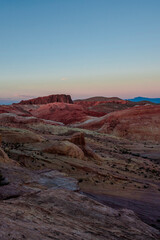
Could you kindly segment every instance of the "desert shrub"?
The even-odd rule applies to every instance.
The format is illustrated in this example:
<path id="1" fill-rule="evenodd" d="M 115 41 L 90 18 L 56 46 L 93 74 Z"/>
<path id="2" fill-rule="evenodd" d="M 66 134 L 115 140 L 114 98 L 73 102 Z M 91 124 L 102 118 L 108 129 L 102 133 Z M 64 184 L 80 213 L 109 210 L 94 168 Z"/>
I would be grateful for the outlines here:
<path id="1" fill-rule="evenodd" d="M 4 185 L 3 184 L 3 182 L 5 178 L 3 177 L 1 171 L 0 173 L 0 186 Z"/>
<path id="2" fill-rule="evenodd" d="M 129 149 L 123 148 L 119 150 L 120 153 L 125 154 L 129 154 L 131 152 L 128 150 Z"/>
<path id="3" fill-rule="evenodd" d="M 80 178 L 78 181 L 79 183 L 83 182 L 83 179 Z"/>

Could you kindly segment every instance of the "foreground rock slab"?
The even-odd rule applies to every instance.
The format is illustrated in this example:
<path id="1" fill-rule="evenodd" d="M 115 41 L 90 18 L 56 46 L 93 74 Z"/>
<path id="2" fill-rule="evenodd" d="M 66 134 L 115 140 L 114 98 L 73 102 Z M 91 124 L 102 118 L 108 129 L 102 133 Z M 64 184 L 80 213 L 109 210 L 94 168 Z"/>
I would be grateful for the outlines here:
<path id="1" fill-rule="evenodd" d="M 126 239 L 131 240 L 154 240 L 159 239 L 159 231 L 142 222 L 132 211 L 126 209 L 118 210 L 105 206 L 77 192 L 76 182 L 73 178 L 68 178 L 63 174 L 51 170 L 35 171 L 31 171 L 24 168 L 1 165 L 3 175 L 8 177 L 10 183 L 9 185 L 0 187 L 0 193 L 15 191 L 20 191 L 5 198 L 5 196 L 0 202 L 0 217 L 4 220 L 0 222 L 0 239 L 7 240 L 20 240 L 24 239 L 33 240 L 47 240 L 51 239 L 68 240 L 79 240 L 83 239 L 90 240 L 107 240 L 105 239 L 114 240 Z"/>
<path id="2" fill-rule="evenodd" d="M 28 196 L 24 196 L 20 198 L 4 201 L 0 203 L 0 213 L 3 220 L 0 224 L 0 238 L 4 240 L 15 239 L 19 240 L 24 239 L 30 239 L 34 240 L 45 239 L 59 239 L 63 240 L 70 239 L 74 240 L 77 239 L 99 240 L 104 239 L 142 239 L 149 240 L 154 239 L 158 239 L 158 235 L 157 231 L 142 222 L 136 217 L 132 211 L 126 210 L 117 211 L 112 209 L 113 208 L 106 207 L 79 194 L 63 190 L 57 190 L 53 189 L 39 192 Z"/>

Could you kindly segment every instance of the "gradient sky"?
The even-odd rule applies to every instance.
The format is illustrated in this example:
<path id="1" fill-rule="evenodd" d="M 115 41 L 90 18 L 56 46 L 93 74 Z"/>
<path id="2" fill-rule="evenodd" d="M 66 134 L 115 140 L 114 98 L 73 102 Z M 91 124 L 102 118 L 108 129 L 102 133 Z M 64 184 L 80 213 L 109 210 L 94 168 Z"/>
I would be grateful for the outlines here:
<path id="1" fill-rule="evenodd" d="M 118 96 L 123 98 L 127 98 L 137 96 L 160 97 L 160 0 L 22 0 L 0 0 L 0 98 L 18 98 L 22 99 L 30 97 L 61 93 L 71 94 L 73 98 L 86 97 L 98 95 L 109 96 Z"/>

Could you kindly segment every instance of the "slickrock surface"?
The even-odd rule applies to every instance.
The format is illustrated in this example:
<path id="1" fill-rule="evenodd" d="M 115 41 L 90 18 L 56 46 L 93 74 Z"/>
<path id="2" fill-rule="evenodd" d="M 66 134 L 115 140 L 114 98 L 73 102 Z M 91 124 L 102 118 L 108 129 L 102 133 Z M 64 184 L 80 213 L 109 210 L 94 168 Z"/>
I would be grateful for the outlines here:
<path id="1" fill-rule="evenodd" d="M 8 177 L 11 183 L 9 185 L 0 187 L 0 197 L 6 200 L 0 200 L 0 213 L 2 221 L 0 223 L 0 239 L 7 240 L 20 240 L 24 239 L 33 240 L 37 240 L 41 239 L 46 240 L 52 239 L 63 240 L 69 239 L 74 240 L 88 239 L 86 240 L 104 240 L 108 239 L 113 240 L 119 240 L 123 239 L 130 240 L 155 240 L 159 238 L 158 231 L 144 223 L 130 210 L 115 210 L 112 208 L 105 206 L 78 193 L 73 191 L 77 190 L 74 180 L 71 179 L 67 180 L 67 178 L 54 171 L 48 171 L 34 172 L 16 167 L 12 168 L 8 168 L 5 166 L 1 166 L 3 174 Z"/>

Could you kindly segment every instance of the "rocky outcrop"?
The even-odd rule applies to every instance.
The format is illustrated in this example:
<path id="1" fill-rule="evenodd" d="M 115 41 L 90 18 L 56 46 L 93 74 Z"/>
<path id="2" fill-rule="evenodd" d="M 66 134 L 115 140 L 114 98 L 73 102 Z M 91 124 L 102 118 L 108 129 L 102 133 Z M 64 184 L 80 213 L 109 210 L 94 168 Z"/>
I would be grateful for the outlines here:
<path id="1" fill-rule="evenodd" d="M 87 145 L 85 140 L 84 133 L 78 132 L 79 133 L 75 133 L 70 137 L 69 141 L 73 143 L 79 147 L 83 152 L 85 157 L 88 159 L 90 159 L 90 158 L 95 160 L 100 161 L 103 159 L 97 154 L 88 146 Z"/>
<path id="2" fill-rule="evenodd" d="M 57 95 L 52 95 L 41 97 L 36 98 L 27 100 L 22 100 L 19 104 L 29 105 L 30 104 L 38 105 L 51 103 L 56 102 L 61 102 L 68 103 L 72 104 L 73 102 L 70 95 L 60 94 L 55 94 Z"/>
<path id="3" fill-rule="evenodd" d="M 44 151 L 49 153 L 56 154 L 64 155 L 69 156 L 74 158 L 83 159 L 84 159 L 84 154 L 83 152 L 79 147 L 72 143 L 68 141 L 64 141 L 58 142 L 60 141 L 55 141 L 50 147 L 45 149 Z"/>
<path id="4" fill-rule="evenodd" d="M 64 140 L 62 141 L 56 141 L 49 146 L 49 147 L 44 149 L 44 152 L 48 152 L 48 153 L 64 155 L 79 159 L 86 160 L 92 159 L 93 160 L 100 161 L 103 159 L 97 154 L 88 146 L 87 145 L 85 141 L 84 134 L 79 132 L 74 134 L 70 137 L 62 139 Z"/>

